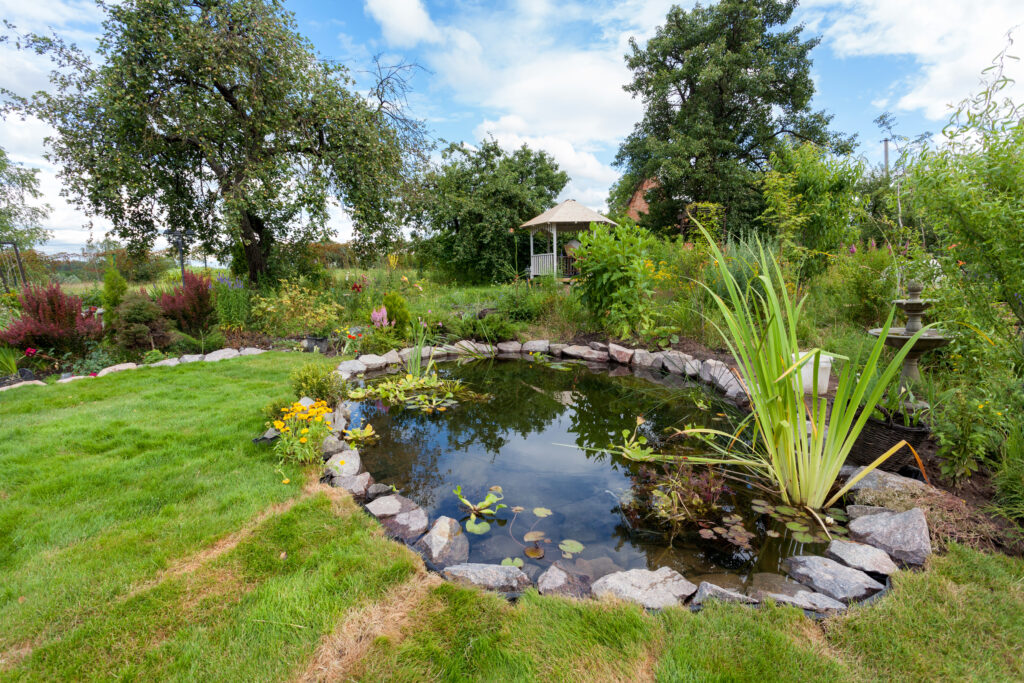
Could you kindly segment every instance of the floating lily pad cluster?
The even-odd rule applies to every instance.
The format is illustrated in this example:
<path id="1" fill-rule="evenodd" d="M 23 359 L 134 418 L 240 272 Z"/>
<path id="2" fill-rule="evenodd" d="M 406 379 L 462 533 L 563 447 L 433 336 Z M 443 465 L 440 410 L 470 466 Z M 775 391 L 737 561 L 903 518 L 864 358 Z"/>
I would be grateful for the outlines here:
<path id="1" fill-rule="evenodd" d="M 791 506 L 785 505 L 775 505 L 760 499 L 753 499 L 750 506 L 754 512 L 767 515 L 782 523 L 789 532 L 792 539 L 800 543 L 823 543 L 828 542 L 829 538 L 819 522 L 809 514 Z M 835 536 L 845 537 L 848 532 L 840 523 L 848 521 L 846 514 L 843 510 L 836 508 L 829 508 L 821 518 L 828 529 L 828 534 Z M 770 529 L 767 534 L 772 537 L 779 537 L 779 533 Z"/>
<path id="2" fill-rule="evenodd" d="M 755 538 L 755 534 L 744 528 L 742 516 L 731 514 L 722 518 L 719 524 L 714 524 L 710 522 L 700 522 L 699 536 L 707 540 L 723 540 L 743 549 L 751 549 L 751 541 Z"/>

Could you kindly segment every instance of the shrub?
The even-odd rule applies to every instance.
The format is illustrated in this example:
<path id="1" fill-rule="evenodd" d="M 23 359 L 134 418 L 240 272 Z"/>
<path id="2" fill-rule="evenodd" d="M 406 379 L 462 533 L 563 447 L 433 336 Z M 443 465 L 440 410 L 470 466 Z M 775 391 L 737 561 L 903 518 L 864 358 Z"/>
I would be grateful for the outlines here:
<path id="1" fill-rule="evenodd" d="M 404 345 L 404 340 L 395 333 L 394 329 L 389 326 L 374 330 L 372 334 L 366 333 L 363 337 L 359 339 L 359 352 L 363 354 L 370 354 L 381 355 L 393 349 L 399 348 Z"/>
<path id="2" fill-rule="evenodd" d="M 396 292 L 388 292 L 383 299 L 383 305 L 387 311 L 387 317 L 398 336 L 403 337 L 408 333 L 409 328 L 410 316 L 407 304 L 404 298 Z"/>
<path id="3" fill-rule="evenodd" d="M 265 333 L 285 337 L 305 334 L 327 337 L 334 328 L 335 324 L 341 317 L 344 309 L 332 299 L 329 292 L 320 292 L 302 286 L 298 281 L 281 281 L 280 289 L 275 293 L 253 297 L 251 309 L 253 322 Z"/>
<path id="4" fill-rule="evenodd" d="M 169 333 L 170 340 L 167 351 L 176 355 L 206 353 L 223 348 L 225 344 L 225 337 L 220 331 L 216 330 L 193 337 L 189 335 L 172 329 Z"/>
<path id="5" fill-rule="evenodd" d="M 508 292 L 500 299 L 498 306 L 499 311 L 508 319 L 513 321 L 532 322 L 540 317 L 551 296 L 558 295 L 544 283 L 548 278 L 542 278 L 540 283 L 530 286 L 518 284 L 510 288 Z"/>
<path id="6" fill-rule="evenodd" d="M 834 317 L 862 326 L 878 325 L 886 316 L 893 300 L 896 296 L 896 268 L 891 254 L 887 250 L 852 245 L 836 257 L 820 282 L 820 301 L 817 307 L 828 309 L 823 314 L 831 313 Z"/>
<path id="7" fill-rule="evenodd" d="M 21 310 L 20 317 L 0 333 L 0 340 L 17 348 L 33 347 L 51 349 L 57 353 L 80 353 L 85 352 L 87 341 L 98 340 L 102 334 L 101 322 L 91 314 L 83 314 L 81 300 L 77 297 L 64 294 L 59 285 L 54 284 L 47 287 L 27 286 L 20 292 L 19 299 Z"/>
<path id="8" fill-rule="evenodd" d="M 308 397 L 317 400 L 325 401 L 333 406 L 347 394 L 347 384 L 334 370 L 334 363 L 317 360 L 306 363 L 292 372 L 290 379 L 296 398 Z"/>
<path id="9" fill-rule="evenodd" d="M 242 330 L 250 323 L 251 309 L 250 291 L 245 287 L 241 279 L 219 276 L 216 280 L 214 286 L 214 300 L 218 320 L 221 328 L 227 330 Z"/>
<path id="10" fill-rule="evenodd" d="M 88 351 L 81 357 L 73 362 L 70 369 L 73 375 L 88 375 L 96 373 L 105 368 L 117 364 L 119 360 L 107 350 L 95 342 L 87 343 Z"/>
<path id="11" fill-rule="evenodd" d="M 113 328 L 114 337 L 118 345 L 129 351 L 151 350 L 165 347 L 170 341 L 167 331 L 167 321 L 161 314 L 161 308 L 142 292 L 127 295 L 117 310 L 117 316 Z"/>
<path id="12" fill-rule="evenodd" d="M 324 401 L 318 401 L 308 408 L 298 403 L 294 403 L 283 412 L 280 417 L 270 422 L 267 426 L 272 426 L 280 432 L 280 438 L 274 443 L 274 449 L 283 462 L 292 461 L 305 464 L 322 463 L 321 454 L 322 443 L 333 429 L 323 418 L 331 410 Z"/>
<path id="13" fill-rule="evenodd" d="M 156 349 L 152 349 L 144 354 L 142 360 L 143 364 L 151 364 L 159 362 L 167 358 L 167 355 L 161 351 Z"/>
<path id="14" fill-rule="evenodd" d="M 457 317 L 450 320 L 447 326 L 450 333 L 460 339 L 470 339 L 492 343 L 516 338 L 518 331 L 516 325 L 503 316 L 496 314 L 491 314 L 481 319 L 474 315 L 470 315 L 462 318 Z"/>
<path id="15" fill-rule="evenodd" d="M 1009 436 L 1003 444 L 1001 461 L 996 469 L 993 477 L 997 493 L 996 499 L 1002 512 L 1007 516 L 1020 522 L 1024 523 L 1024 426 L 1016 425 L 1010 432 Z"/>
<path id="16" fill-rule="evenodd" d="M 209 278 L 186 271 L 183 284 L 175 287 L 171 292 L 160 295 L 158 303 L 165 316 L 175 322 L 180 331 L 193 336 L 199 335 L 208 331 L 215 321 L 215 311 L 212 300 L 212 284 Z"/>
<path id="17" fill-rule="evenodd" d="M 104 274 L 104 282 L 102 294 L 102 303 L 104 310 L 105 319 L 109 325 L 116 320 L 116 312 L 122 301 L 127 289 L 127 282 L 117 269 L 112 266 L 107 268 Z"/>

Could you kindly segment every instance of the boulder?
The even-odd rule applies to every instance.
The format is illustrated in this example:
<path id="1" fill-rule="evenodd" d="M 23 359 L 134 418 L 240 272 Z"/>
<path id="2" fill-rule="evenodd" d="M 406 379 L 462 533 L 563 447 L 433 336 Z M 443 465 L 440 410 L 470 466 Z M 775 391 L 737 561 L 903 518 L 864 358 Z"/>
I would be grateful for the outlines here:
<path id="1" fill-rule="evenodd" d="M 317 402 L 312 398 L 307 396 L 303 396 L 297 401 L 302 407 L 307 409 L 315 404 Z"/>
<path id="2" fill-rule="evenodd" d="M 322 447 L 323 456 L 327 459 L 336 454 L 345 451 L 350 450 L 350 445 L 336 434 L 332 433 L 325 438 Z"/>
<path id="3" fill-rule="evenodd" d="M 609 355 L 606 351 L 602 351 L 594 350 L 588 346 L 576 345 L 566 347 L 562 351 L 563 357 L 582 359 L 589 362 L 607 362 Z"/>
<path id="4" fill-rule="evenodd" d="M 699 606 L 709 601 L 716 600 L 723 602 L 734 602 L 746 604 L 756 604 L 758 600 L 733 590 L 728 589 L 706 581 L 700 583 L 692 599 L 690 605 Z"/>
<path id="5" fill-rule="evenodd" d="M 352 477 L 360 473 L 362 466 L 361 459 L 357 450 L 343 450 L 332 455 L 327 461 L 325 467 L 326 474 L 333 477 Z"/>
<path id="6" fill-rule="evenodd" d="M 589 597 L 591 593 L 591 581 L 586 577 L 566 572 L 556 564 L 552 564 L 537 580 L 538 591 L 543 595 L 556 595 L 580 599 Z"/>
<path id="7" fill-rule="evenodd" d="M 238 350 L 231 348 L 224 348 L 205 355 L 203 360 L 206 362 L 215 362 L 238 357 L 240 354 Z"/>
<path id="8" fill-rule="evenodd" d="M 387 362 L 383 356 L 372 354 L 363 354 L 357 360 L 365 367 L 366 371 L 373 371 L 380 370 L 386 367 Z"/>
<path id="9" fill-rule="evenodd" d="M 265 350 L 263 349 L 252 347 L 247 347 L 240 349 L 239 356 L 250 356 L 259 355 L 265 353 Z"/>
<path id="10" fill-rule="evenodd" d="M 657 371 L 662 369 L 664 360 L 661 354 L 656 353 L 652 353 L 642 349 L 636 349 L 632 357 L 631 362 L 633 367 L 644 370 L 653 371 Z"/>
<path id="11" fill-rule="evenodd" d="M 536 353 L 547 354 L 549 351 L 549 340 L 531 340 L 522 344 L 521 352 L 525 354 Z"/>
<path id="12" fill-rule="evenodd" d="M 701 380 L 706 383 L 718 385 L 719 381 L 724 382 L 726 376 L 733 377 L 728 367 L 724 362 L 714 359 L 706 359 L 701 364 L 699 375 Z"/>
<path id="13" fill-rule="evenodd" d="M 611 343 L 610 343 L 607 350 L 610 358 L 616 362 L 627 366 L 631 361 L 634 354 L 634 350 Z"/>
<path id="14" fill-rule="evenodd" d="M 179 361 L 183 364 L 203 361 L 205 357 L 204 354 L 187 354 L 180 357 Z"/>
<path id="15" fill-rule="evenodd" d="M 687 374 L 687 364 L 693 361 L 693 358 L 687 354 L 673 350 L 666 350 L 662 356 L 664 370 L 672 374 L 680 375 Z"/>
<path id="16" fill-rule="evenodd" d="M 884 585 L 879 583 L 862 571 L 846 566 L 826 557 L 814 556 L 799 556 L 786 559 L 783 564 L 788 574 L 800 582 L 816 591 L 846 604 L 866 598 L 884 589 Z"/>
<path id="17" fill-rule="evenodd" d="M 134 370 L 138 368 L 138 365 L 134 363 L 124 363 L 108 367 L 101 370 L 97 373 L 96 377 L 102 377 L 110 374 L 128 370 Z"/>
<path id="18" fill-rule="evenodd" d="M 501 353 L 520 353 L 523 345 L 517 341 L 506 341 L 497 343 L 497 350 Z"/>
<path id="19" fill-rule="evenodd" d="M 412 347 L 407 347 L 398 351 L 399 357 L 403 363 L 407 363 L 412 354 L 414 350 Z"/>
<path id="20" fill-rule="evenodd" d="M 20 387 L 31 386 L 46 386 L 45 382 L 38 380 L 27 380 L 29 381 L 24 381 L 0 387 L 0 391 L 4 391 Z"/>
<path id="21" fill-rule="evenodd" d="M 472 585 L 488 590 L 507 593 L 520 592 L 530 585 L 530 580 L 522 570 L 517 567 L 490 564 L 470 563 L 462 563 L 445 568 L 442 573 L 443 577 L 451 581 Z"/>
<path id="22" fill-rule="evenodd" d="M 753 592 L 749 595 L 761 602 L 770 599 L 778 604 L 791 605 L 804 610 L 824 614 L 846 610 L 846 605 L 826 595 L 806 590 L 797 590 L 791 594 L 785 593 L 773 593 L 761 590 Z"/>
<path id="23" fill-rule="evenodd" d="M 861 505 L 855 505 L 851 504 L 845 509 L 850 520 L 869 515 L 876 514 L 883 512 L 894 512 L 894 511 L 884 507 Z"/>
<path id="24" fill-rule="evenodd" d="M 354 476 L 345 476 L 339 475 L 331 476 L 328 483 L 333 487 L 344 489 L 357 499 L 365 499 L 369 488 L 375 483 L 372 477 L 368 472 L 364 472 Z"/>
<path id="25" fill-rule="evenodd" d="M 710 573 L 693 576 L 690 580 L 699 586 L 700 584 L 705 582 L 736 592 L 745 593 L 746 587 L 743 577 L 737 574 L 731 573 L 719 572 L 717 573 Z"/>
<path id="26" fill-rule="evenodd" d="M 400 365 L 404 362 L 398 351 L 393 349 L 385 353 L 383 357 L 387 365 Z"/>
<path id="27" fill-rule="evenodd" d="M 272 427 L 270 427 L 260 436 L 253 439 L 253 443 L 259 444 L 262 443 L 268 443 L 272 442 L 278 438 L 281 433 Z"/>
<path id="28" fill-rule="evenodd" d="M 393 534 L 407 541 L 417 538 L 427 530 L 428 524 L 428 517 L 422 509 L 412 501 L 398 494 L 393 494 L 377 498 L 367 504 L 366 509 L 381 521 L 384 526 Z"/>
<path id="29" fill-rule="evenodd" d="M 592 592 L 597 598 L 612 597 L 639 604 L 649 609 L 657 609 L 677 605 L 696 592 L 697 587 L 676 571 L 668 567 L 662 567 L 655 571 L 644 569 L 636 569 L 608 574 L 595 581 L 592 586 Z"/>
<path id="30" fill-rule="evenodd" d="M 343 380 L 348 380 L 367 371 L 367 367 L 363 363 L 358 360 L 347 360 L 341 362 L 336 369 L 337 374 L 339 374 Z"/>
<path id="31" fill-rule="evenodd" d="M 557 343 L 550 343 L 548 349 L 549 354 L 557 357 L 561 357 L 564 349 L 569 345 Z"/>
<path id="32" fill-rule="evenodd" d="M 375 483 L 367 488 L 366 498 L 370 501 L 385 495 L 389 495 L 395 491 L 391 485 L 380 483 Z"/>
<path id="33" fill-rule="evenodd" d="M 592 341 L 587 345 L 592 349 L 601 352 L 607 352 L 609 349 L 609 344 L 607 343 L 596 341 Z"/>
<path id="34" fill-rule="evenodd" d="M 923 511 L 918 507 L 902 513 L 884 512 L 860 517 L 850 522 L 848 526 L 851 539 L 871 545 L 885 551 L 894 560 L 899 563 L 918 566 L 923 565 L 932 551 L 927 523 Z"/>
<path id="35" fill-rule="evenodd" d="M 438 567 L 464 563 L 469 559 L 469 543 L 466 535 L 457 521 L 447 516 L 442 516 L 436 520 L 429 532 L 417 541 L 414 547 L 421 552 L 430 563 Z"/>
<path id="36" fill-rule="evenodd" d="M 888 576 L 898 571 L 898 568 L 885 551 L 870 545 L 837 539 L 831 541 L 825 552 L 825 556 L 852 568 L 869 573 Z"/>
<path id="37" fill-rule="evenodd" d="M 476 355 L 478 352 L 475 343 L 470 340 L 460 340 L 454 344 L 454 352 L 460 355 Z"/>
<path id="38" fill-rule="evenodd" d="M 866 490 L 916 490 L 929 488 L 927 484 L 918 480 L 877 469 L 870 471 L 859 481 L 850 488 L 851 491 Z M 840 470 L 840 476 L 846 481 L 860 473 L 865 467 L 844 466 Z"/>
<path id="39" fill-rule="evenodd" d="M 473 343 L 477 353 L 484 356 L 492 356 L 496 355 L 497 351 L 496 346 L 486 343 L 475 342 Z"/>
<path id="40" fill-rule="evenodd" d="M 171 367 L 179 365 L 181 361 L 177 358 L 168 358 L 151 364 L 152 367 Z"/>

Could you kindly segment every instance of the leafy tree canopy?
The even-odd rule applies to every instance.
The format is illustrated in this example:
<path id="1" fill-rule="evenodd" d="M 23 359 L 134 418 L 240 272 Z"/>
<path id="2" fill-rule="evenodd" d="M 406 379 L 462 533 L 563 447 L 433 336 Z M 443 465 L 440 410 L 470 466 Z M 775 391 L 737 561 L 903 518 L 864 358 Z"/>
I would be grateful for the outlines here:
<path id="1" fill-rule="evenodd" d="M 0 242 L 15 242 L 20 248 L 28 249 L 49 239 L 51 233 L 39 225 L 49 214 L 49 206 L 37 202 L 42 196 L 38 188 L 37 169 L 26 168 L 11 160 L 7 155 L 6 151 L 0 148 Z"/>
<path id="2" fill-rule="evenodd" d="M 526 145 L 509 154 L 491 138 L 483 142 L 478 150 L 452 143 L 442 154 L 443 161 L 440 167 L 429 171 L 422 176 L 417 204 L 412 211 L 414 225 L 426 240 L 420 249 L 440 268 L 459 280 L 481 282 L 503 279 L 527 265 L 528 248 L 524 239 L 517 240 L 510 231 L 553 205 L 555 198 L 568 182 L 568 177 L 547 152 L 530 150 Z"/>
<path id="3" fill-rule="evenodd" d="M 296 32 L 294 19 L 279 0 L 126 0 L 107 5 L 96 65 L 81 50 L 54 37 L 31 35 L 18 38 L 18 45 L 53 56 L 52 90 L 25 97 L 6 91 L 6 107 L 37 116 L 55 127 L 58 135 L 50 141 L 49 158 L 60 165 L 66 193 L 85 210 L 109 218 L 116 234 L 138 249 L 149 247 L 163 228 L 192 230 L 206 249 L 226 256 L 234 243 L 242 245 L 251 281 L 266 273 L 273 243 L 324 238 L 329 205 L 336 196 L 349 211 L 361 237 L 387 230 L 392 192 L 403 167 L 400 137 L 383 107 L 352 92 L 346 68 L 320 60 L 309 42 Z"/>
<path id="4" fill-rule="evenodd" d="M 695 201 L 715 202 L 726 207 L 727 228 L 732 231 L 751 222 L 763 209 L 757 174 L 768 166 L 771 154 L 787 138 L 812 142 L 831 151 L 850 152 L 855 140 L 829 131 L 831 116 L 809 108 L 814 91 L 809 54 L 820 39 L 801 40 L 802 24 L 784 30 L 797 4 L 796 0 L 723 0 L 707 7 L 698 4 L 690 11 L 675 6 L 644 48 L 631 39 L 631 53 L 625 58 L 634 78 L 625 89 L 643 101 L 646 114 L 620 148 L 616 161 L 632 179 L 657 178 L 658 186 L 648 192 L 650 211 L 641 224 L 663 229 L 678 224 L 685 204 Z"/>

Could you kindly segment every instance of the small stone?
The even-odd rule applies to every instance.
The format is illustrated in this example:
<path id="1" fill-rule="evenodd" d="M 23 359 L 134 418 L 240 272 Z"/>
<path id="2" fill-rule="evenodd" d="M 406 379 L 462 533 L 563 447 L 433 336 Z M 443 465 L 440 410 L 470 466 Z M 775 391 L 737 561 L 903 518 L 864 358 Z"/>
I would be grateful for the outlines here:
<path id="1" fill-rule="evenodd" d="M 358 361 L 365 367 L 366 371 L 373 371 L 380 370 L 386 367 L 387 363 L 384 357 L 373 354 L 366 354 L 359 357 Z"/>
<path id="2" fill-rule="evenodd" d="M 393 486 L 381 483 L 373 483 L 367 490 L 366 496 L 368 500 L 373 500 L 382 496 L 394 493 Z"/>
<path id="3" fill-rule="evenodd" d="M 342 379 L 347 381 L 353 377 L 368 371 L 368 367 L 358 360 L 347 360 L 341 362 L 336 369 L 336 373 L 340 375 Z"/>
<path id="4" fill-rule="evenodd" d="M 469 542 L 459 523 L 450 517 L 442 516 L 437 519 L 428 533 L 418 540 L 414 547 L 422 552 L 427 560 L 437 567 L 465 563 L 469 556 Z"/>
<path id="5" fill-rule="evenodd" d="M 337 475 L 330 478 L 330 485 L 337 488 L 341 488 L 347 491 L 356 499 L 365 499 L 368 488 L 373 485 L 373 478 L 368 472 L 364 472 L 354 476 L 347 476 Z"/>
<path id="6" fill-rule="evenodd" d="M 611 343 L 610 343 L 607 350 L 610 358 L 616 362 L 627 366 L 631 361 L 634 354 L 634 350 Z"/>
<path id="7" fill-rule="evenodd" d="M 589 362 L 607 362 L 609 356 L 606 351 L 598 351 L 586 346 L 574 345 L 566 347 L 562 351 L 562 355 L 565 357 L 582 359 Z"/>
<path id="8" fill-rule="evenodd" d="M 204 357 L 204 354 L 187 354 L 180 357 L 179 361 L 183 364 L 203 361 Z"/>
<path id="9" fill-rule="evenodd" d="M 412 501 L 398 494 L 392 494 L 374 500 L 367 504 L 366 509 L 379 519 L 384 526 L 394 534 L 407 541 L 417 538 L 427 530 L 428 518 L 425 512 Z"/>
<path id="10" fill-rule="evenodd" d="M 543 595 L 557 595 L 580 599 L 587 598 L 591 593 L 591 586 L 588 578 L 567 572 L 553 563 L 538 579 L 537 584 L 538 591 Z"/>
<path id="11" fill-rule="evenodd" d="M 705 581 L 700 583 L 692 599 L 690 604 L 698 606 L 712 600 L 717 600 L 723 602 L 734 602 L 746 604 L 756 604 L 758 600 L 730 589 L 724 588 L 709 582 Z"/>
<path id="12" fill-rule="evenodd" d="M 239 353 L 240 356 L 250 356 L 259 355 L 265 353 L 265 350 L 263 349 L 252 347 L 245 347 L 240 350 Z"/>
<path id="13" fill-rule="evenodd" d="M 332 476 L 352 477 L 360 473 L 362 466 L 361 459 L 357 450 L 345 450 L 336 453 L 329 458 L 325 466 L 325 471 Z"/>
<path id="14" fill-rule="evenodd" d="M 919 507 L 902 513 L 884 512 L 861 517 L 849 522 L 848 529 L 852 540 L 868 544 L 884 550 L 895 562 L 918 566 L 923 565 L 932 551 L 926 518 Z"/>
<path id="15" fill-rule="evenodd" d="M 603 352 L 607 352 L 609 349 L 609 344 L 607 343 L 596 341 L 592 341 L 588 344 L 591 349 L 596 351 Z"/>
<path id="16" fill-rule="evenodd" d="M 888 508 L 875 506 L 857 505 L 852 504 L 846 507 L 847 515 L 851 521 L 864 516 L 886 512 L 895 512 Z"/>
<path id="17" fill-rule="evenodd" d="M 151 367 L 171 367 L 179 365 L 181 361 L 177 358 L 169 358 L 153 363 Z"/>
<path id="18" fill-rule="evenodd" d="M 667 567 L 662 567 L 655 571 L 644 569 L 636 569 L 605 575 L 593 583 L 592 590 L 597 598 L 612 597 L 639 604 L 649 609 L 658 609 L 679 604 L 697 590 L 697 586 L 689 582 L 678 572 Z"/>
<path id="19" fill-rule="evenodd" d="M 520 353 L 523 346 L 519 341 L 505 341 L 497 343 L 497 350 L 501 353 Z"/>
<path id="20" fill-rule="evenodd" d="M 240 354 L 238 350 L 231 348 L 224 348 L 205 355 L 203 360 L 206 362 L 215 362 L 238 357 Z"/>
<path id="21" fill-rule="evenodd" d="M 564 349 L 569 345 L 557 343 L 550 343 L 549 346 L 549 353 L 556 357 L 561 357 Z"/>
<path id="22" fill-rule="evenodd" d="M 870 471 L 848 490 L 855 491 L 862 490 L 899 490 L 928 488 L 928 485 L 923 482 L 876 468 Z M 865 467 L 844 466 L 840 470 L 840 476 L 846 481 L 860 473 Z"/>
<path id="23" fill-rule="evenodd" d="M 654 372 L 662 369 L 664 360 L 660 354 L 652 353 L 642 349 L 636 349 L 632 357 L 631 362 L 633 367 Z"/>
<path id="24" fill-rule="evenodd" d="M 783 564 L 790 576 L 812 589 L 846 604 L 866 598 L 884 589 L 884 585 L 880 584 L 862 571 L 841 564 L 829 558 L 817 556 L 799 556 L 787 558 Z"/>
<path id="25" fill-rule="evenodd" d="M 253 439 L 253 443 L 269 443 L 279 438 L 280 432 L 272 427 L 270 427 L 260 436 Z"/>
<path id="26" fill-rule="evenodd" d="M 550 342 L 546 340 L 531 340 L 522 344 L 521 352 L 525 354 L 535 353 L 548 354 Z"/>
<path id="27" fill-rule="evenodd" d="M 130 370 L 134 370 L 138 368 L 138 365 L 134 363 L 124 363 L 112 366 L 103 369 L 98 372 L 96 376 L 101 377 L 114 373 Z"/>
<path id="28" fill-rule="evenodd" d="M 898 571 L 897 565 L 893 562 L 885 551 L 870 545 L 836 539 L 831 541 L 825 552 L 826 557 L 833 559 L 849 567 L 865 572 L 888 576 Z"/>
<path id="29" fill-rule="evenodd" d="M 530 585 L 530 580 L 522 570 L 517 567 L 490 564 L 470 563 L 465 563 L 446 567 L 441 574 L 448 580 L 473 585 L 488 590 L 507 593 L 520 592 Z"/>

